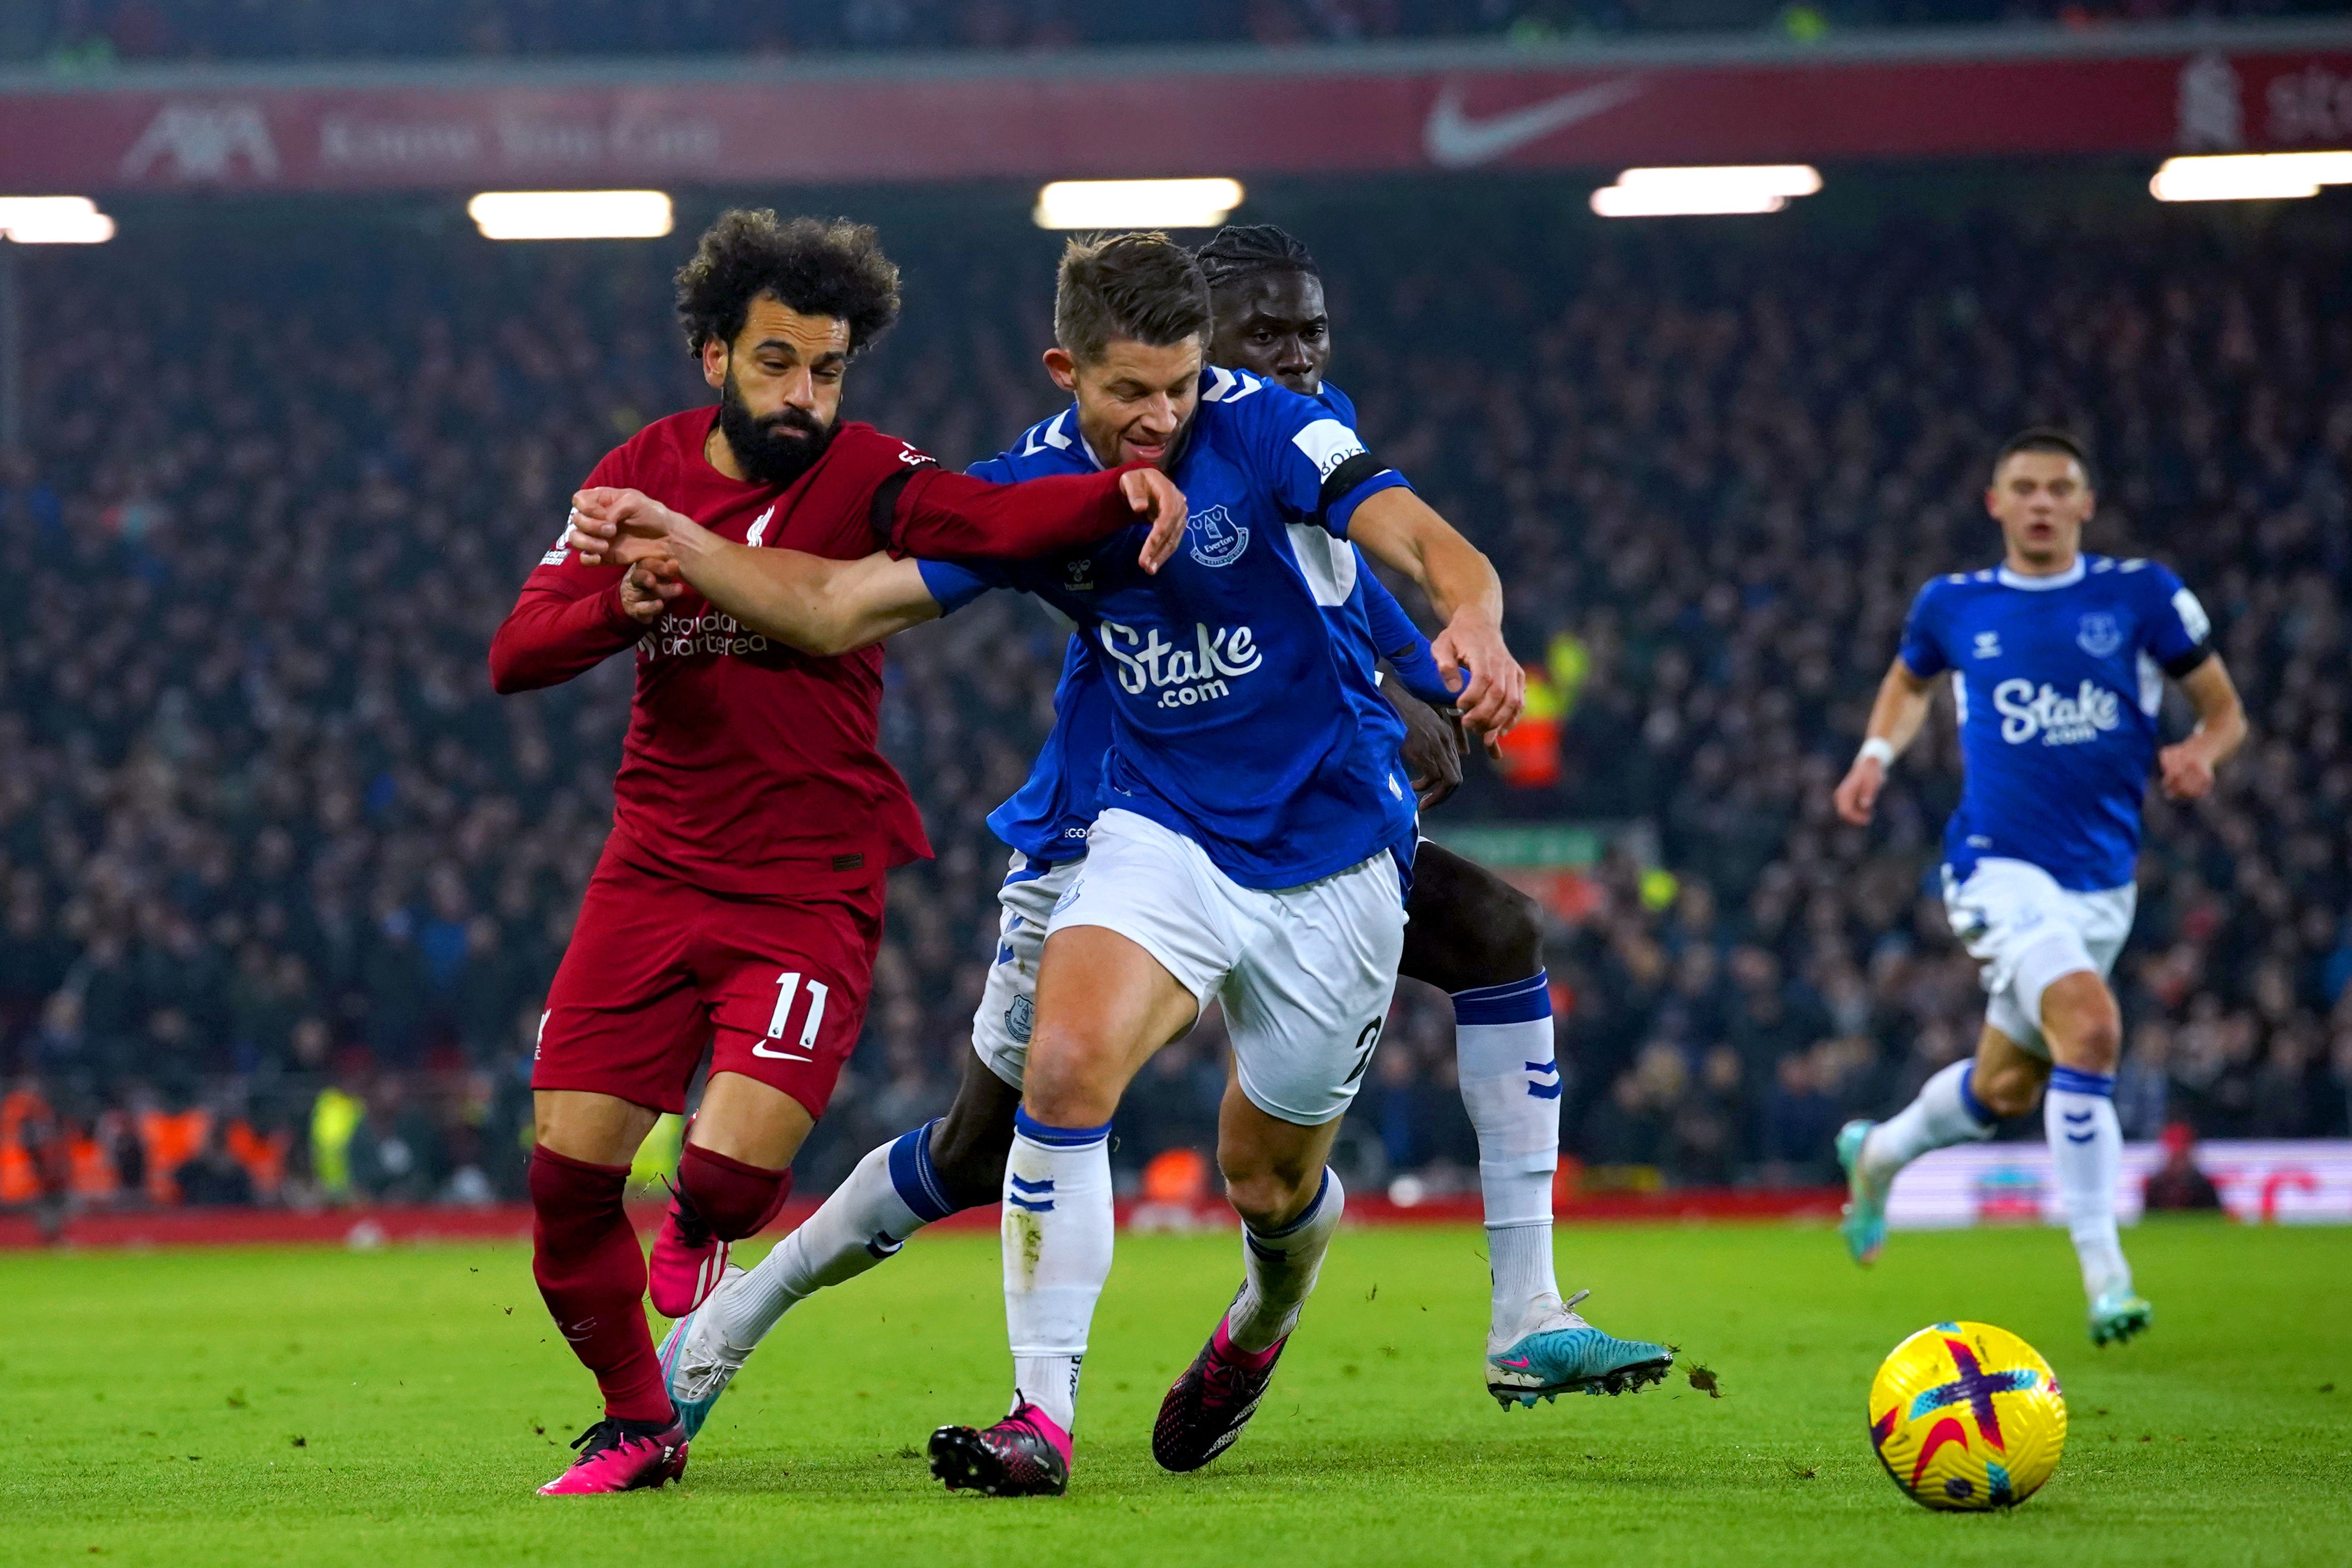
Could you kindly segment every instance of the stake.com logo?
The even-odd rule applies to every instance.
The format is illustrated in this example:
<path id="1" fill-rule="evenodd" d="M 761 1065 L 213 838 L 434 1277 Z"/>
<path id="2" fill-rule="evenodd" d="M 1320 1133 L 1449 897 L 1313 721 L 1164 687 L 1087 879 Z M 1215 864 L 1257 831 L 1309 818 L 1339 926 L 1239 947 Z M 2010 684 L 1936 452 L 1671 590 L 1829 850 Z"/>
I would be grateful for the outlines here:
<path id="1" fill-rule="evenodd" d="M 1264 658 L 1248 626 L 1215 629 L 1196 622 L 1197 647 L 1184 647 L 1167 641 L 1156 626 L 1147 636 L 1128 626 L 1105 620 L 1098 627 L 1098 640 L 1114 662 L 1121 689 L 1133 696 L 1158 690 L 1157 706 L 1172 709 L 1220 699 L 1229 694 L 1228 679 L 1245 675 L 1260 668 Z"/>

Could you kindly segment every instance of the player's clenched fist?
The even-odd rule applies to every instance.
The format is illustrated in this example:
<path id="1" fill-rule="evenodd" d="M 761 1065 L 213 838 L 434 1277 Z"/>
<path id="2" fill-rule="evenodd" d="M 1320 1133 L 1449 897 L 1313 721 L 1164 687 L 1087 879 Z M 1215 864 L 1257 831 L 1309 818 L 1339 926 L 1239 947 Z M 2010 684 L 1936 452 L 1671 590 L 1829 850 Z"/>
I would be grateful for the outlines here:
<path id="1" fill-rule="evenodd" d="M 2158 754 L 2160 785 L 2167 798 L 2178 801 L 2193 801 L 2203 797 L 2214 788 L 2215 777 L 2212 763 L 2200 747 L 2184 741 L 2166 747 Z"/>
<path id="2" fill-rule="evenodd" d="M 641 624 L 649 624 L 659 617 L 665 606 L 686 590 L 676 563 L 666 557 L 656 557 L 635 563 L 625 576 L 619 587 L 621 608 L 630 618 Z"/>
<path id="3" fill-rule="evenodd" d="M 1463 724 L 1492 745 L 1518 722 L 1525 700 L 1525 671 L 1508 649 L 1497 623 L 1479 605 L 1465 605 L 1431 644 L 1431 652 L 1443 681 L 1460 691 L 1456 704 Z M 1467 685 L 1457 685 L 1467 671 Z"/>
<path id="4" fill-rule="evenodd" d="M 1885 767 L 1876 758 L 1865 756 L 1857 759 L 1834 791 L 1833 803 L 1840 818 L 1852 825 L 1867 826 L 1873 818 L 1875 802 L 1885 783 Z"/>
<path id="5" fill-rule="evenodd" d="M 589 563 L 630 565 L 666 552 L 661 544 L 681 530 L 695 526 L 691 520 L 632 488 L 593 487 L 574 493 L 567 544 Z"/>
<path id="6" fill-rule="evenodd" d="M 1153 468 L 1135 468 L 1119 476 L 1122 492 L 1134 510 L 1150 521 L 1151 527 L 1139 555 L 1139 563 L 1147 573 L 1156 574 L 1182 541 L 1188 518 L 1186 497 L 1165 474 Z"/>

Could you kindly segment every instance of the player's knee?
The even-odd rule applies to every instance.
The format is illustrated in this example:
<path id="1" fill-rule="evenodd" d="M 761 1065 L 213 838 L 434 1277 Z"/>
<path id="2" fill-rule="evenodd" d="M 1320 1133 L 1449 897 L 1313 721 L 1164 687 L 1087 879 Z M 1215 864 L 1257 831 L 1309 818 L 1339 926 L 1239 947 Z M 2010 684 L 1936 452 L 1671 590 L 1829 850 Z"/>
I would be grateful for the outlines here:
<path id="1" fill-rule="evenodd" d="M 678 1188 L 704 1226 L 719 1240 L 730 1242 L 752 1236 L 779 1211 L 783 1196 L 790 1192 L 790 1169 L 773 1170 L 755 1166 L 688 1143 L 683 1152 L 678 1168 Z"/>
<path id="2" fill-rule="evenodd" d="M 2021 1062 L 1992 1071 L 1979 1070 L 1970 1075 L 1969 1087 L 1978 1102 L 1998 1118 L 2008 1119 L 2030 1114 L 2038 1103 L 2042 1083 L 2041 1075 Z"/>
<path id="3" fill-rule="evenodd" d="M 2079 971 L 2053 983 L 2043 993 L 2042 1003 L 2043 1032 L 2055 1063 L 2078 1070 L 2111 1075 L 2119 1058 L 2122 1034 L 2120 1017 L 2112 995 L 2095 973 Z"/>
<path id="4" fill-rule="evenodd" d="M 1495 879 L 1471 906 L 1469 925 L 1475 937 L 1465 954 L 1475 974 L 1456 989 L 1507 984 L 1528 978 L 1543 967 L 1542 931 L 1535 900 L 1517 889 Z"/>
<path id="5" fill-rule="evenodd" d="M 1098 1125 L 1108 1121 L 1118 1100 L 1120 1085 L 1117 1055 L 1108 1047 L 1075 1031 L 1048 1031 L 1041 1026 L 1034 1039 L 1026 1066 L 1024 1101 L 1032 1118 L 1053 1126 L 1079 1127 Z"/>
<path id="6" fill-rule="evenodd" d="M 1260 1230 L 1276 1229 L 1297 1216 L 1313 1198 L 1322 1174 L 1320 1166 L 1293 1170 L 1277 1163 L 1220 1159 L 1228 1203 L 1246 1224 Z"/>

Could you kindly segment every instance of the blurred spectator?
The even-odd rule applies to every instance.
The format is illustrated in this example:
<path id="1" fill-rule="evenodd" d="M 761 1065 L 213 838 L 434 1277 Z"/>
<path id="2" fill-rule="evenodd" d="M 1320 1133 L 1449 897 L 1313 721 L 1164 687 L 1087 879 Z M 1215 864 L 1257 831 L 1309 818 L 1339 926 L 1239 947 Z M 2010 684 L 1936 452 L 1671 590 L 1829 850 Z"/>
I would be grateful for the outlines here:
<path id="1" fill-rule="evenodd" d="M 2127 0 L 2107 6 L 2073 0 L 2013 0 L 1997 10 L 1969 0 L 1910 0 L 1902 5 L 1784 4 L 1780 0 L 1226 0 L 1193 5 L 1086 5 L 1077 0 L 766 0 L 757 6 L 647 5 L 626 0 L 574 0 L 559 11 L 537 0 L 410 0 L 396 8 L 326 5 L 311 0 L 251 0 L 234 5 L 163 5 L 156 0 L 56 0 L 26 5 L 29 16 L 9 35 L 14 47 L 65 76 L 102 72 L 120 60 L 688 54 L 768 55 L 910 49 L 1057 50 L 1089 45 L 1243 42 L 1278 47 L 1391 37 L 1502 37 L 1522 44 L 1591 33 L 1759 30 L 1806 44 L 1846 28 L 2063 20 L 2069 25 L 2158 19 L 2188 12 L 2173 0 Z M 2196 14 L 2261 15 L 2320 9 L 2316 0 L 2208 0 Z"/>
<path id="2" fill-rule="evenodd" d="M 2148 1210 L 2218 1210 L 2221 1205 L 2217 1187 L 2194 1162 L 2195 1133 L 2188 1124 L 2176 1122 L 2163 1128 L 2164 1163 L 2145 1180 L 2144 1203 Z"/>
<path id="3" fill-rule="evenodd" d="M 2196 808 L 2151 802 L 2137 932 L 2116 973 L 2129 1037 L 2117 1105 L 2137 1137 L 2184 1119 L 2202 1135 L 2344 1133 L 2352 1089 L 2352 240 L 2324 213 L 2242 228 L 2168 212 L 2051 233 L 1995 220 L 1882 229 L 1514 228 L 1507 214 L 1409 191 L 1333 210 L 1315 234 L 1341 329 L 1336 378 L 1358 397 L 1368 439 L 1505 565 L 1518 648 L 1559 699 L 1555 777 L 1513 784 L 1482 763 L 1437 819 L 1584 824 L 1608 847 L 1549 932 L 1570 1152 L 1667 1181 L 1824 1180 L 1836 1119 L 1898 1106 L 1928 1071 L 1974 1048 L 1982 994 L 1944 924 L 1932 878 L 1958 766 L 1944 715 L 1895 771 L 1872 830 L 1835 823 L 1826 803 L 1918 583 L 1996 552 L 1977 500 L 1984 456 L 2015 426 L 2056 418 L 2094 438 L 2109 478 L 2093 547 L 2166 558 L 2199 589 L 2255 723 L 2256 741 Z M 454 240 L 358 247 L 335 235 L 124 238 L 89 253 L 18 258 L 42 344 L 26 369 L 34 444 L 0 458 L 0 542 L 23 566 L 22 605 L 0 652 L 0 1071 L 39 1073 L 93 1201 L 172 1201 L 174 1172 L 227 1147 L 263 1198 L 517 1194 L 538 1008 L 604 833 L 630 666 L 620 658 L 562 688 L 501 701 L 482 677 L 484 644 L 596 456 L 654 413 L 707 398 L 662 320 L 670 249 L 584 247 L 480 255 Z M 882 725 L 940 853 L 896 875 L 868 1035 L 800 1167 L 807 1192 L 951 1096 L 992 944 L 1003 853 L 982 819 L 1021 780 L 1049 721 L 1064 634 L 1001 595 L 894 643 Z M 890 236 L 921 307 L 859 367 L 853 410 L 958 462 L 986 453 L 1056 403 L 1033 360 L 1046 334 L 1045 255 L 944 219 Z M 1447 1004 L 1402 986 L 1346 1144 L 1365 1166 L 1465 1183 L 1475 1153 L 1453 1084 Z M 1208 1026 L 1142 1076 L 1122 1113 L 1120 1170 L 1212 1138 L 1223 1037 Z M 260 1142 L 299 1128 L 278 1164 L 234 1147 L 238 1124 Z"/>

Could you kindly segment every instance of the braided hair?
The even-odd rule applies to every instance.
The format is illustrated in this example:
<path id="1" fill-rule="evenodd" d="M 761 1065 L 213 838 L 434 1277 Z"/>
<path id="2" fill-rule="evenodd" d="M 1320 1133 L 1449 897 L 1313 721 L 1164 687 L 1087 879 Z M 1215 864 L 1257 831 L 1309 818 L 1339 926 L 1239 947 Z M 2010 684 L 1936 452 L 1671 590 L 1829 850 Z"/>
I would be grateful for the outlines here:
<path id="1" fill-rule="evenodd" d="M 1268 272 L 1294 272 L 1320 279 L 1319 267 L 1302 242 L 1280 227 L 1270 224 L 1224 226 L 1194 254 L 1213 290 L 1222 290 L 1245 279 Z"/>

